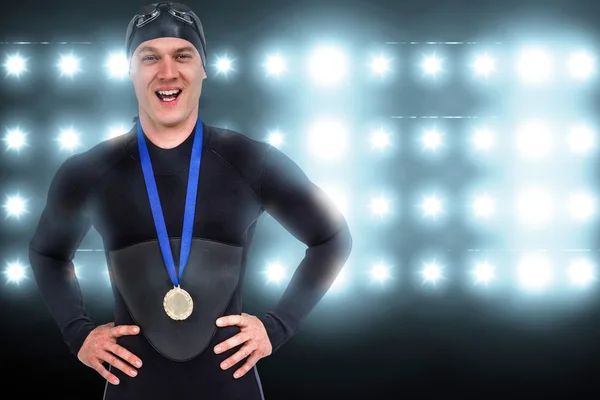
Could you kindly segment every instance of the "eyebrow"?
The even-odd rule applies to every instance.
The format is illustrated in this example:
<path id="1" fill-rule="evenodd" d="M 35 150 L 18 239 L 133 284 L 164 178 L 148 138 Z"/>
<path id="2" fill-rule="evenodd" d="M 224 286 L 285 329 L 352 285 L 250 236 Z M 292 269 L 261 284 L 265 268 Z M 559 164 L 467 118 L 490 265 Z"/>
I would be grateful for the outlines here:
<path id="1" fill-rule="evenodd" d="M 143 46 L 139 51 L 139 53 L 148 52 L 154 52 L 158 53 L 160 51 L 156 48 L 151 46 Z M 175 53 L 179 53 L 189 51 L 193 52 L 194 51 L 194 47 L 190 46 L 184 46 L 186 47 L 181 47 L 174 50 L 173 52 Z"/>

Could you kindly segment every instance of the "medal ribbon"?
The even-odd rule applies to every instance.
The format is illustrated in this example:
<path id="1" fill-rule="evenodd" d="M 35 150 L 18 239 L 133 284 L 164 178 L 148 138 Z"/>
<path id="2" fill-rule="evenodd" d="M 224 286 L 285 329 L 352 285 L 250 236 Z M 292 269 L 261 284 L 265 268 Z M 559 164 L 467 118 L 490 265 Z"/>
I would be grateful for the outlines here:
<path id="1" fill-rule="evenodd" d="M 181 242 L 179 270 L 179 277 L 177 274 L 167 231 L 149 154 L 140 120 L 137 121 L 137 138 L 140 157 L 142 167 L 148 195 L 162 255 L 170 278 L 174 286 L 179 286 L 181 277 L 189 257 L 193 227 L 202 151 L 203 131 L 202 121 L 198 119 L 196 126 L 190 161 L 184 218 Z"/>

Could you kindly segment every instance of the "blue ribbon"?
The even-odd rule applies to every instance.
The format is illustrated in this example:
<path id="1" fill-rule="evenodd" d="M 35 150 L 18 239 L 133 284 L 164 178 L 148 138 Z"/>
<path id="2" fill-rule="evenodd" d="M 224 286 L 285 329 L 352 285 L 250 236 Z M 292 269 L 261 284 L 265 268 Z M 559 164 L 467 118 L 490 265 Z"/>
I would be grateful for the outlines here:
<path id="1" fill-rule="evenodd" d="M 202 121 L 198 119 L 196 127 L 190 162 L 185 208 L 180 254 L 179 277 L 175 270 L 175 264 L 164 219 L 149 153 L 145 140 L 140 121 L 137 121 L 137 138 L 140 157 L 150 204 L 162 254 L 168 273 L 174 286 L 179 286 L 181 277 L 189 257 L 193 228 L 196 201 L 202 151 L 203 132 Z"/>

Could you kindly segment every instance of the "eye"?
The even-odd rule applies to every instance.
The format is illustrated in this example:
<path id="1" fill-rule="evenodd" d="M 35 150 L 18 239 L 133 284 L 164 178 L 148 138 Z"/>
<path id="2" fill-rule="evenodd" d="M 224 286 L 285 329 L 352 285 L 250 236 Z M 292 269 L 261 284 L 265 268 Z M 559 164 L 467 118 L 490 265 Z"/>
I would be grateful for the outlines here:
<path id="1" fill-rule="evenodd" d="M 152 58 L 156 58 L 156 56 L 146 56 L 141 59 L 144 61 L 145 61 Z"/>
<path id="2" fill-rule="evenodd" d="M 180 57 L 190 58 L 192 57 L 188 54 L 181 54 L 177 56 Z"/>

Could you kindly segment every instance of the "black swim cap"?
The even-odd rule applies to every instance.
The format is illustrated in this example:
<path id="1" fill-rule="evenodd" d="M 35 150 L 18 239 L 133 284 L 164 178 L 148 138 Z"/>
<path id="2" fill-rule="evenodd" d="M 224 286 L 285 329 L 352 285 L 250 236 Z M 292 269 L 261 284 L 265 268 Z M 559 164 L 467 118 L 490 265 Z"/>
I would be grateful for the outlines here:
<path id="1" fill-rule="evenodd" d="M 193 44 L 198 51 L 201 57 L 203 66 L 206 66 L 206 43 L 202 25 L 199 19 L 193 11 L 187 6 L 181 3 L 163 2 L 159 2 L 142 7 L 138 12 L 131 20 L 128 26 L 126 36 L 126 55 L 129 60 L 137 48 L 143 42 L 157 38 L 168 37 L 180 38 L 188 41 Z"/>

